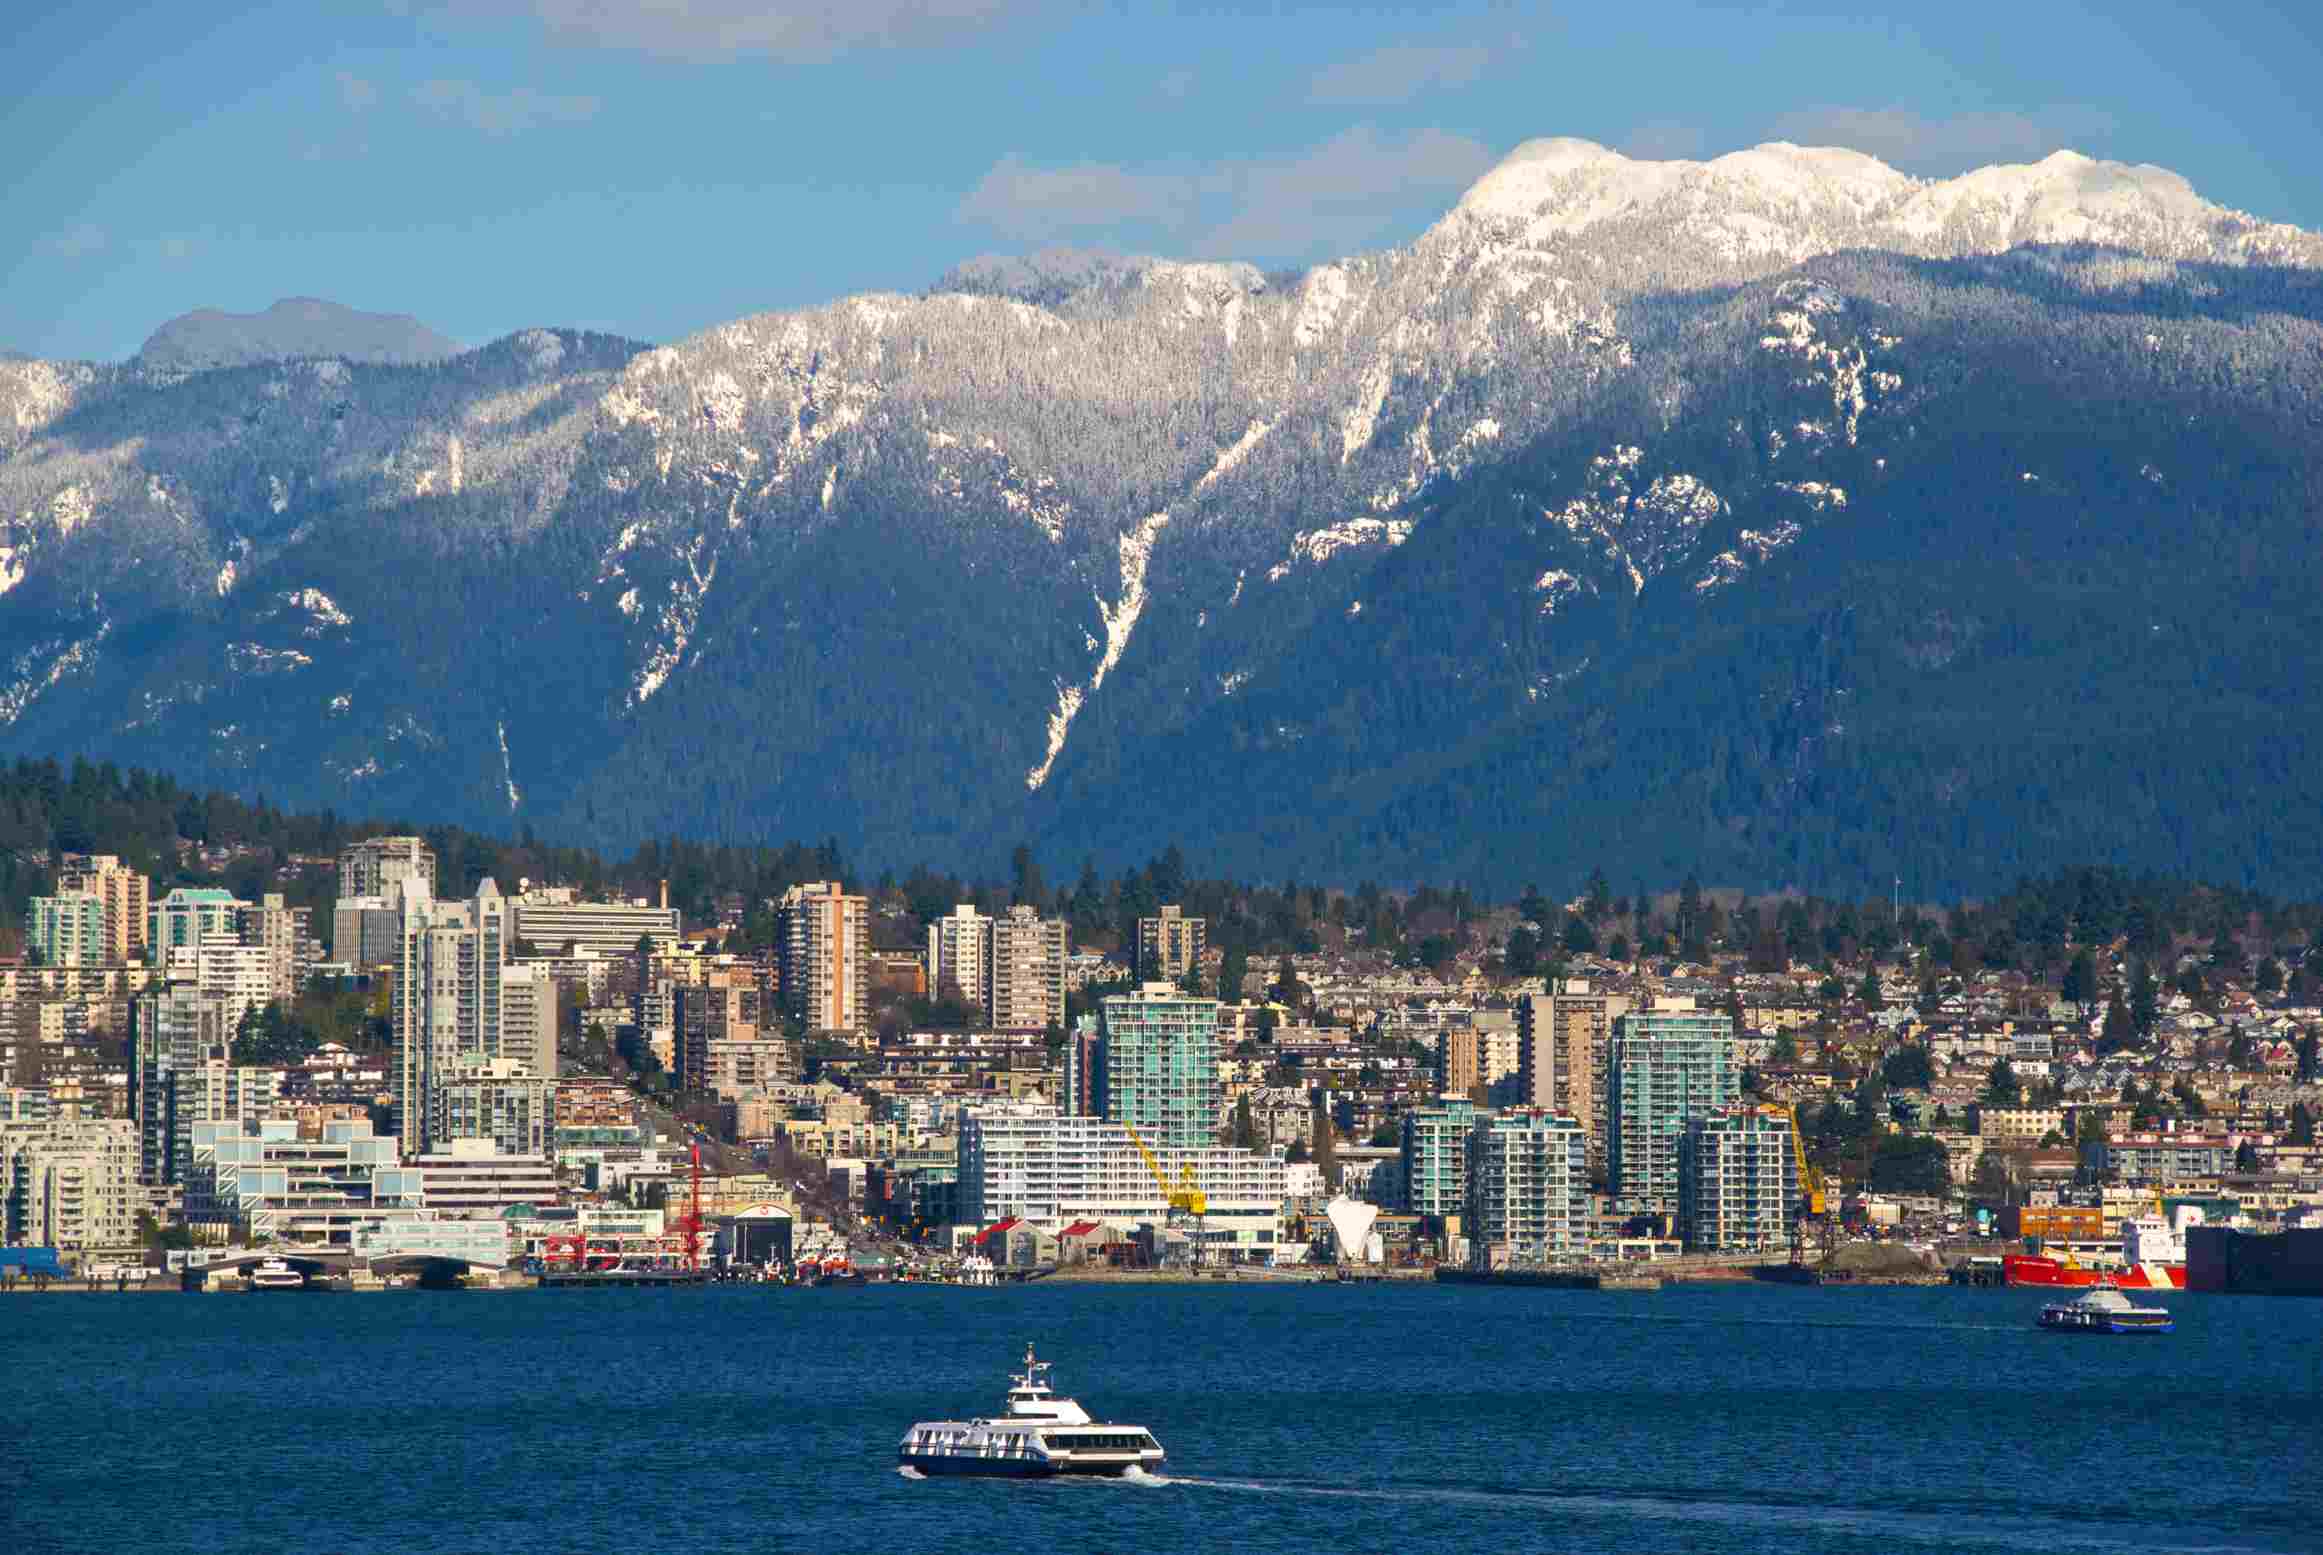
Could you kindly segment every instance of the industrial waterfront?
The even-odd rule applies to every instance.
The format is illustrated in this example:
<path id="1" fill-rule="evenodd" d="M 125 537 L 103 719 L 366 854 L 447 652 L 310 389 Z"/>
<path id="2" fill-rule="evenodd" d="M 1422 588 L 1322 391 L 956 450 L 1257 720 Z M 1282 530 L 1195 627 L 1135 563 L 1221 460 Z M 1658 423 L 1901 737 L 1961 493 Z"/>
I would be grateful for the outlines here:
<path id="1" fill-rule="evenodd" d="M 463 1292 L 392 1293 L 372 1301 L 30 1301 L 9 1304 L 17 1352 L 43 1364 L 13 1369 L 0 1541 L 20 1552 L 327 1548 L 359 1554 L 420 1549 L 725 1550 L 1062 1548 L 1299 1550 L 1780 1550 L 1789 1555 L 1898 1549 L 2316 1550 L 2323 1495 L 2303 1466 L 2323 1407 L 2323 1302 L 2177 1295 L 2178 1333 L 2152 1342 L 2065 1341 L 2032 1329 L 2040 1292 L 1674 1284 L 1651 1294 L 1372 1284 L 1289 1290 L 1258 1284 L 1043 1283 L 983 1290 L 897 1285 L 823 1291 L 744 1286 L 489 1297 Z M 1031 1340 L 1084 1397 L 1162 1433 L 1172 1456 L 1159 1481 L 1098 1486 L 913 1481 L 895 1472 L 895 1441 L 912 1420 L 986 1405 L 995 1375 Z M 215 1473 L 196 1446 L 237 1466 Z"/>

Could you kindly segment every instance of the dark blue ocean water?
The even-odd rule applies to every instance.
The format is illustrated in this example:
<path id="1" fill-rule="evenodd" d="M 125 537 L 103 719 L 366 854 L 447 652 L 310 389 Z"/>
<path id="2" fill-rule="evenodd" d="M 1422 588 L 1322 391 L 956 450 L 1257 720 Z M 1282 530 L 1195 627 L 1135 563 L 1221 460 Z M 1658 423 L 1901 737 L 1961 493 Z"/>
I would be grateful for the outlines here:
<path id="1" fill-rule="evenodd" d="M 2179 1296 L 2173 1337 L 2095 1340 L 2035 1333 L 2033 1292 L 1698 1287 L 1629 1294 L 1426 1287 L 1035 1287 L 992 1291 L 925 1289 L 0 1297 L 0 1552 L 793 1551 L 1784 1551 L 2323 1551 L 2323 1302 Z M 914 1481 L 894 1468 L 895 1440 L 914 1419 L 988 1412 L 1028 1339 L 1096 1413 L 1153 1428 L 1172 1456 L 1157 1483 Z"/>

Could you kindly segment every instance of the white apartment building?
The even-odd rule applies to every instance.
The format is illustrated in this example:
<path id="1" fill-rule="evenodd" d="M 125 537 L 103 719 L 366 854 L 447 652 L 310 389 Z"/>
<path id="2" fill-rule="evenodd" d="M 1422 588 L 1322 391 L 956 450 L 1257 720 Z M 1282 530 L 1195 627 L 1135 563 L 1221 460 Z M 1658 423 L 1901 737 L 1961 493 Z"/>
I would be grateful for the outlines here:
<path id="1" fill-rule="evenodd" d="M 1093 1117 L 1061 1115 L 1055 1107 L 1036 1103 L 1002 1103 L 971 1108 L 964 1111 L 959 1144 L 959 1184 L 962 1220 L 984 1226 L 1011 1215 L 1055 1227 L 1086 1218 L 1124 1227 L 1168 1219 L 1167 1196 L 1123 1126 Z M 1174 1184 L 1185 1169 L 1208 1198 L 1205 1230 L 1211 1242 L 1263 1253 L 1276 1245 L 1288 1189 L 1286 1167 L 1278 1156 L 1216 1147 L 1185 1149 L 1154 1146 L 1162 1173 Z"/>
<path id="2" fill-rule="evenodd" d="M 266 954 L 272 979 L 271 998 L 286 1004 L 297 996 L 311 973 L 317 947 L 311 938 L 308 909 L 288 907 L 282 893 L 265 893 L 258 904 L 240 911 L 238 929 L 241 944 L 262 950 Z"/>
<path id="3" fill-rule="evenodd" d="M 281 985 L 290 975 L 287 955 L 278 970 L 277 953 L 271 946 L 246 944 L 228 935 L 208 935 L 184 959 L 190 959 L 196 988 L 201 994 L 219 1001 L 229 1033 L 238 1032 L 244 1018 L 283 997 Z"/>
<path id="4" fill-rule="evenodd" d="M 0 1131 L 0 1229 L 9 1245 L 53 1246 L 65 1254 L 128 1249 L 137 1246 L 137 1217 L 150 1201 L 138 1181 L 139 1144 L 137 1127 L 131 1121 L 73 1119 L 14 1125 Z"/>
<path id="5" fill-rule="evenodd" d="M 509 964 L 501 969 L 501 1028 L 497 1052 L 491 1056 L 521 1063 L 536 1077 L 553 1079 L 558 1073 L 558 1016 L 557 989 L 551 965 L 545 961 Z"/>
<path id="6" fill-rule="evenodd" d="M 1767 1252 L 1786 1246 L 1801 1192 L 1790 1122 L 1783 1112 L 1739 1105 L 1691 1121 L 1681 1143 L 1677 1225 L 1689 1252 Z"/>
<path id="7" fill-rule="evenodd" d="M 1498 1114 L 1478 1113 L 1470 1130 L 1467 1147 L 1467 1228 L 1473 1265 L 1482 1268 L 1557 1262 L 1579 1256 L 1585 1250 L 1588 1226 L 1589 1182 L 1586 1133 L 1578 1119 L 1541 1109 L 1520 1108 Z"/>
<path id="8" fill-rule="evenodd" d="M 537 955 L 571 955 L 589 951 L 602 955 L 633 955 L 640 939 L 675 942 L 682 938 L 681 910 L 642 902 L 591 902 L 574 900 L 570 888 L 556 887 L 524 891 L 511 899 L 512 939 L 525 941 Z"/>
<path id="9" fill-rule="evenodd" d="M 342 897 L 334 903 L 332 953 L 337 960 L 358 968 L 373 967 L 394 962 L 398 958 L 405 897 L 380 896 Z M 416 883 L 410 889 L 420 889 L 423 883 Z"/>
<path id="10" fill-rule="evenodd" d="M 509 942 L 507 908 L 493 881 L 485 879 L 472 903 L 443 902 L 407 889 L 393 988 L 392 1012 L 396 1059 L 392 1074 L 399 1142 L 405 1154 L 416 1154 L 436 1143 L 429 1135 L 431 1087 L 473 1064 L 503 1057 L 506 964 Z"/>
<path id="11" fill-rule="evenodd" d="M 553 1149 L 555 1080 L 532 1074 L 523 1062 L 506 1057 L 462 1063 L 437 1077 L 428 1090 L 426 1136 L 435 1152 L 478 1146 L 494 1148 L 508 1156 L 541 1156 Z"/>
<path id="12" fill-rule="evenodd" d="M 400 899 L 405 881 L 416 881 L 430 897 L 437 891 L 437 861 L 432 851 L 419 836 L 376 837 L 347 847 L 340 853 L 337 898 L 369 898 Z"/>
<path id="13" fill-rule="evenodd" d="M 991 994 L 991 957 L 994 920 L 978 912 L 972 904 L 962 904 L 930 924 L 927 933 L 927 977 L 929 997 L 938 999 L 951 990 L 967 1002 L 988 1012 Z"/>

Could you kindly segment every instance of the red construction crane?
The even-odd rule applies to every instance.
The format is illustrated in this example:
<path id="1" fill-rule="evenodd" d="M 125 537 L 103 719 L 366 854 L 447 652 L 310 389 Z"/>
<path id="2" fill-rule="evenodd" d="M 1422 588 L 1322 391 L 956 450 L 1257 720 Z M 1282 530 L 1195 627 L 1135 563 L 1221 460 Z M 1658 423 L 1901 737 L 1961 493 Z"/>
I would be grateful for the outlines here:
<path id="1" fill-rule="evenodd" d="M 685 1235 L 686 1259 L 689 1273 L 699 1273 L 699 1256 L 702 1225 L 701 1210 L 701 1148 L 698 1136 L 692 1141 L 690 1179 L 690 1196 L 688 1212 L 679 1224 Z"/>

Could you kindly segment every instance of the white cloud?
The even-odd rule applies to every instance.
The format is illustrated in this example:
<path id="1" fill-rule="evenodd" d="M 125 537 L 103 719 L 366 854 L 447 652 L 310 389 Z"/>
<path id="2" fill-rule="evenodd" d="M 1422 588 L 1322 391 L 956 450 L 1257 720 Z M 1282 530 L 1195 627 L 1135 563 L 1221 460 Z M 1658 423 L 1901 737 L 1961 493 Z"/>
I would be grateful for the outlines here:
<path id="1" fill-rule="evenodd" d="M 62 232 L 54 234 L 45 239 L 42 246 L 51 254 L 66 259 L 86 258 L 104 250 L 108 244 L 108 235 L 103 229 L 91 224 L 82 224 Z"/>
<path id="2" fill-rule="evenodd" d="M 1031 15 L 1063 9 L 1072 0 L 440 0 L 434 6 L 418 5 L 441 16 L 500 22 L 513 16 L 533 18 L 560 42 L 635 51 L 688 60 L 725 60 L 762 55 L 795 62 L 820 62 L 857 48 L 940 46 Z"/>
<path id="3" fill-rule="evenodd" d="M 426 82 L 414 89 L 411 98 L 422 109 L 490 135 L 518 133 L 549 124 L 581 122 L 595 116 L 602 103 L 594 96 L 558 96 L 524 85 L 499 93 L 489 92 L 472 81 L 441 79 Z"/>
<path id="4" fill-rule="evenodd" d="M 1138 227 L 1157 229 L 1184 250 L 1213 255 L 1270 256 L 1340 250 L 1374 236 L 1381 216 L 1416 198 L 1438 199 L 1467 186 L 1494 164 L 1493 151 L 1471 138 L 1435 128 L 1392 139 L 1363 124 L 1301 152 L 1237 158 L 1196 170 L 1176 168 L 1141 169 L 1094 161 L 1043 169 L 1012 153 L 992 167 L 956 209 L 956 216 L 1019 240 L 1047 241 Z"/>
<path id="5" fill-rule="evenodd" d="M 1784 115 L 1771 127 L 1771 137 L 1812 145 L 1838 146 L 1867 153 L 1906 171 L 1948 174 L 1991 163 L 2031 161 L 2064 147 L 2082 148 L 2111 134 L 2117 121 L 2105 111 L 2084 105 L 2063 104 L 2027 111 L 1975 111 L 1947 117 L 1925 117 L 1899 105 L 1880 108 L 1833 106 L 1814 107 Z"/>
<path id="6" fill-rule="evenodd" d="M 1472 84 L 1492 65 L 1499 51 L 1484 42 L 1391 45 L 1323 68 L 1310 81 L 1308 99 L 1311 103 L 1341 105 L 1388 105 L 1405 103 L 1430 90 L 1458 88 Z M 1521 47 L 1521 42 L 1511 40 L 1511 47 Z"/>
<path id="7" fill-rule="evenodd" d="M 350 112 L 360 113 L 375 107 L 381 98 L 376 83 L 347 71 L 338 71 L 335 77 L 342 105 Z"/>

